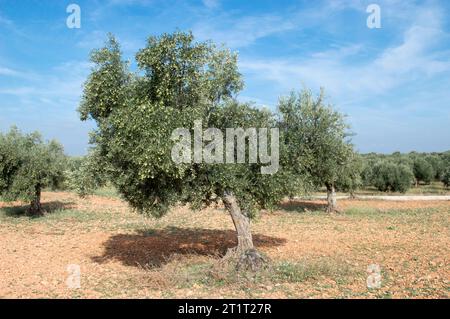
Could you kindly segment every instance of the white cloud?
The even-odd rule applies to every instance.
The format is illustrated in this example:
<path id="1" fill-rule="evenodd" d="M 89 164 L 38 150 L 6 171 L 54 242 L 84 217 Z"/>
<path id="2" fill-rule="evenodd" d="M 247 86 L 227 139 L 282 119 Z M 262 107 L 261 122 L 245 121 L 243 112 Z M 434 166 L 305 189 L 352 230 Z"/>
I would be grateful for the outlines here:
<path id="1" fill-rule="evenodd" d="M 217 8 L 220 4 L 220 0 L 202 0 L 203 4 L 208 8 L 212 9 Z"/>
<path id="2" fill-rule="evenodd" d="M 234 19 L 230 17 L 224 17 L 220 18 L 216 17 L 208 19 L 194 25 L 193 28 L 193 32 L 199 39 L 206 40 L 212 39 L 216 42 L 223 43 L 230 47 L 243 47 L 251 44 L 258 39 L 274 34 L 295 29 L 295 24 L 290 21 L 290 20 L 280 16 L 274 15 L 263 15 L 259 16 L 249 16 L 237 19 Z"/>
<path id="3" fill-rule="evenodd" d="M 347 96 L 374 94 L 381 94 L 397 86 L 422 77 L 431 77 L 443 72 L 450 71 L 450 58 L 435 47 L 440 43 L 447 40 L 448 36 L 440 28 L 440 15 L 437 11 L 429 10 L 423 12 L 418 17 L 417 21 L 404 32 L 403 40 L 400 44 L 387 48 L 373 59 L 363 64 L 354 62 L 349 63 L 348 58 L 353 56 L 357 57 L 359 52 L 364 51 L 364 47 L 357 44 L 322 52 L 317 52 L 306 58 L 300 59 L 257 60 L 253 59 L 243 60 L 240 64 L 241 68 L 248 73 L 274 81 L 283 88 L 288 89 L 297 88 L 301 81 L 316 87 L 323 86 L 330 91 L 332 95 Z"/>
<path id="4" fill-rule="evenodd" d="M 51 70 L 46 74 L 36 74 L 28 79 L 19 86 L 9 86 L 3 85 L 0 89 L 0 95 L 8 95 L 13 96 L 21 103 L 17 103 L 22 107 L 32 107 L 35 105 L 47 105 L 53 107 L 66 107 L 71 106 L 73 110 L 75 109 L 80 97 L 82 93 L 82 86 L 90 70 L 91 64 L 86 62 L 70 61 L 57 66 Z"/>
<path id="5" fill-rule="evenodd" d="M 146 6 L 151 4 L 155 1 L 151 0 L 109 0 L 106 5 L 111 6 L 120 6 L 139 5 Z"/>
<path id="6" fill-rule="evenodd" d="M 348 9 L 363 11 L 365 8 L 360 0 L 340 0 L 336 1 L 311 2 L 311 6 L 299 8 L 296 4 L 291 4 L 269 14 L 249 15 L 242 16 L 239 11 L 224 11 L 212 14 L 209 10 L 205 15 L 199 15 L 198 19 L 200 22 L 196 23 L 192 28 L 195 35 L 203 40 L 207 40 L 211 39 L 216 42 L 223 43 L 230 47 L 235 48 L 249 46 L 259 39 L 278 34 L 284 33 L 289 31 L 302 32 L 302 30 L 309 28 L 322 28 L 325 24 L 333 25 L 333 20 L 332 15 L 340 11 Z M 212 4 L 217 0 L 208 0 L 203 2 L 208 6 L 205 2 Z"/>
<path id="7" fill-rule="evenodd" d="M 24 79 L 31 80 L 36 78 L 36 75 L 32 73 L 28 72 L 25 72 L 14 69 L 12 69 L 8 67 L 2 67 L 0 64 L 0 76 L 9 77 L 20 78 Z"/>
<path id="8" fill-rule="evenodd" d="M 16 76 L 20 75 L 20 72 L 13 70 L 9 68 L 3 67 L 0 66 L 0 75 L 7 76 Z"/>
<path id="9" fill-rule="evenodd" d="M 12 20 L 5 16 L 0 12 L 0 27 L 3 27 L 13 33 L 18 36 L 25 37 L 27 36 L 17 27 L 13 20 Z"/>
<path id="10" fill-rule="evenodd" d="M 84 36 L 76 43 L 78 47 L 91 49 L 95 48 L 99 48 L 102 47 L 107 39 L 107 32 L 102 31 L 98 30 L 95 30 L 84 34 Z"/>
<path id="11" fill-rule="evenodd" d="M 8 27 L 12 27 L 13 26 L 13 22 L 9 19 L 5 17 L 0 13 L 0 25 L 4 25 Z"/>

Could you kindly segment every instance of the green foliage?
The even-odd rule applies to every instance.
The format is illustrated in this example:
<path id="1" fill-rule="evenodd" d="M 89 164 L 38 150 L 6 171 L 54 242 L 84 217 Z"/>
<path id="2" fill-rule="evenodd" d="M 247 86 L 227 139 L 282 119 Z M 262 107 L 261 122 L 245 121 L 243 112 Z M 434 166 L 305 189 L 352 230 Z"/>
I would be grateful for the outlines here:
<path id="1" fill-rule="evenodd" d="M 363 178 L 364 164 L 361 156 L 354 152 L 342 169 L 338 179 L 336 183 L 336 189 L 339 191 L 346 192 L 352 194 L 363 186 Z"/>
<path id="2" fill-rule="evenodd" d="M 407 166 L 412 170 L 417 183 L 422 182 L 429 184 L 434 180 L 441 181 L 447 165 L 450 166 L 450 152 L 438 153 L 424 153 L 412 152 L 408 154 L 404 154 L 397 152 L 391 154 L 381 154 L 371 153 L 362 155 L 363 165 L 361 176 L 364 185 L 367 186 L 374 185 L 372 180 L 376 179 L 376 172 L 373 171 L 375 165 L 381 161 L 387 161 L 396 164 L 401 164 Z M 383 180 L 382 176 L 379 180 Z"/>
<path id="3" fill-rule="evenodd" d="M 397 164 L 393 162 L 389 161 L 382 161 L 374 165 L 371 175 L 370 179 L 372 184 L 380 191 L 405 192 L 409 189 L 414 178 L 413 172 L 410 167 L 404 164 Z"/>
<path id="4" fill-rule="evenodd" d="M 126 89 L 132 75 L 127 72 L 128 65 L 121 60 L 121 55 L 118 43 L 111 35 L 105 48 L 98 50 L 94 50 L 91 55 L 91 60 L 96 66 L 85 85 L 83 98 L 79 110 L 82 120 L 88 119 L 89 117 L 99 122 L 110 114 L 113 109 L 121 106 L 124 102 L 127 94 Z"/>
<path id="5" fill-rule="evenodd" d="M 440 180 L 443 182 L 446 187 L 449 187 L 450 185 L 450 151 L 448 151 L 446 152 L 441 154 L 440 159 L 441 157 L 442 165 L 442 171 Z"/>
<path id="6" fill-rule="evenodd" d="M 104 164 L 103 166 L 95 152 L 91 152 L 90 154 L 84 157 L 69 158 L 65 173 L 65 187 L 76 192 L 79 196 L 83 197 L 93 193 L 99 188 L 105 186 L 108 182 L 108 176 Z"/>
<path id="7" fill-rule="evenodd" d="M 449 151 L 439 154 L 443 164 L 443 169 L 444 171 L 446 167 L 450 167 L 450 151 Z"/>
<path id="8" fill-rule="evenodd" d="M 441 180 L 444 184 L 446 187 L 450 187 L 450 167 L 448 167 L 444 172 L 442 175 Z"/>
<path id="9" fill-rule="evenodd" d="M 63 147 L 55 141 L 45 143 L 39 133 L 23 134 L 14 126 L 7 134 L 0 134 L 0 194 L 4 200 L 12 201 L 17 200 L 32 201 L 39 200 L 41 189 L 48 187 L 55 188 L 62 184 L 64 176 L 63 172 L 65 164 L 65 156 L 63 152 Z"/>
<path id="10" fill-rule="evenodd" d="M 289 97 L 281 99 L 279 105 L 279 110 L 281 117 L 281 122 L 280 126 L 284 135 L 287 148 L 287 155 L 291 160 L 298 174 L 307 175 L 311 184 L 317 187 L 324 185 L 339 185 L 343 188 L 353 189 L 360 184 L 359 177 L 351 173 L 352 167 L 358 166 L 353 147 L 349 140 L 348 126 L 345 122 L 343 115 L 324 103 L 323 89 L 318 97 L 314 98 L 311 92 L 306 89 L 298 94 L 292 93 Z"/>
<path id="11" fill-rule="evenodd" d="M 421 181 L 427 184 L 431 182 L 435 175 L 435 173 L 431 164 L 429 163 L 424 159 L 420 158 L 416 158 L 414 161 L 413 168 L 414 175 L 417 181 Z"/>
<path id="12" fill-rule="evenodd" d="M 425 159 L 432 167 L 434 174 L 433 179 L 440 180 L 444 172 L 445 168 L 445 163 L 443 159 L 439 155 L 435 154 L 431 154 L 427 156 L 426 155 Z"/>

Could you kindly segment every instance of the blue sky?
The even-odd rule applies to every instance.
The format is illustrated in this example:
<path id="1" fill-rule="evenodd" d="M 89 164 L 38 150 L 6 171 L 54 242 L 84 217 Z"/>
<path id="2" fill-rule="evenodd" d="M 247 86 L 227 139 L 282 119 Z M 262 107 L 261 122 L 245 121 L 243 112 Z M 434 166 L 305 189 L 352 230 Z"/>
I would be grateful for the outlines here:
<path id="1" fill-rule="evenodd" d="M 278 98 L 294 89 L 307 87 L 317 91 L 322 85 L 326 90 L 330 102 L 346 115 L 356 136 L 352 139 L 360 152 L 427 151 L 441 151 L 450 149 L 450 1 L 359 0 L 309 1 L 227 1 L 223 0 L 173 1 L 141 0 L 68 1 L 58 0 L 0 0 L 0 130 L 4 131 L 14 124 L 25 131 L 40 130 L 47 139 L 55 138 L 63 143 L 68 154 L 77 155 L 86 153 L 89 131 L 94 127 L 93 123 L 80 122 L 76 111 L 84 82 L 90 70 L 88 55 L 91 50 L 102 45 L 108 32 L 114 33 L 121 43 L 126 58 L 132 60 L 136 51 L 144 45 L 148 36 L 176 30 L 192 30 L 199 40 L 211 39 L 239 52 L 239 65 L 247 87 L 240 93 L 239 99 L 275 108 Z M 369 29 L 366 24 L 367 16 L 366 8 L 373 2 L 381 7 L 381 29 Z M 81 29 L 68 29 L 66 8 L 73 2 L 81 7 Z"/>

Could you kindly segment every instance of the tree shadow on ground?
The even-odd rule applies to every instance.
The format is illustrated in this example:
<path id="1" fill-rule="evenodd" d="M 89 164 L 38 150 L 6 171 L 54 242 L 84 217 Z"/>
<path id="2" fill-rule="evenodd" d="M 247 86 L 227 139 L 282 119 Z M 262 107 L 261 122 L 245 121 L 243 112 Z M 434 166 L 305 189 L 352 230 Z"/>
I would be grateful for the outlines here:
<path id="1" fill-rule="evenodd" d="M 48 214 L 54 213 L 54 212 L 58 211 L 72 208 L 75 203 L 71 202 L 51 201 L 53 202 L 46 202 L 41 204 L 44 215 L 39 216 L 39 215 L 35 216 L 29 215 L 28 212 L 30 205 L 14 205 L 10 206 L 0 207 L 0 211 L 3 211 L 5 216 L 18 218 L 26 216 L 33 218 L 40 218 Z"/>
<path id="2" fill-rule="evenodd" d="M 300 212 L 321 211 L 325 211 L 327 206 L 325 202 L 304 200 L 292 199 L 293 200 L 286 201 L 280 204 L 279 207 L 282 211 L 283 210 L 291 212 Z"/>
<path id="3" fill-rule="evenodd" d="M 140 234 L 120 234 L 110 237 L 108 241 L 104 244 L 105 250 L 102 256 L 93 257 L 92 260 L 98 263 L 102 263 L 112 260 L 116 260 L 127 266 L 141 266 L 160 267 L 166 263 L 174 255 L 183 255 L 222 256 L 226 253 L 227 249 L 237 245 L 236 232 L 231 230 L 215 230 L 209 229 L 168 227 L 160 230 L 153 229 L 141 232 Z M 271 237 L 259 234 L 253 234 L 255 247 L 273 247 L 283 245 L 287 241 L 282 238 Z"/>

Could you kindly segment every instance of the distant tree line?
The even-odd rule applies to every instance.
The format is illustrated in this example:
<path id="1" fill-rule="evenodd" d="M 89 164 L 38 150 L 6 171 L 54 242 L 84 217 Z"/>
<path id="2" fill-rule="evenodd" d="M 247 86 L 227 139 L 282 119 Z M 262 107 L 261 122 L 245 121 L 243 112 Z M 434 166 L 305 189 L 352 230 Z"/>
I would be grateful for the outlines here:
<path id="1" fill-rule="evenodd" d="M 439 153 L 424 153 L 412 152 L 404 154 L 397 152 L 390 154 L 380 154 L 372 153 L 361 155 L 363 163 L 361 173 L 362 186 L 373 186 L 380 191 L 387 192 L 405 192 L 412 187 L 418 187 L 420 184 L 427 185 L 434 181 L 440 181 L 448 188 L 450 184 L 450 151 Z"/>

